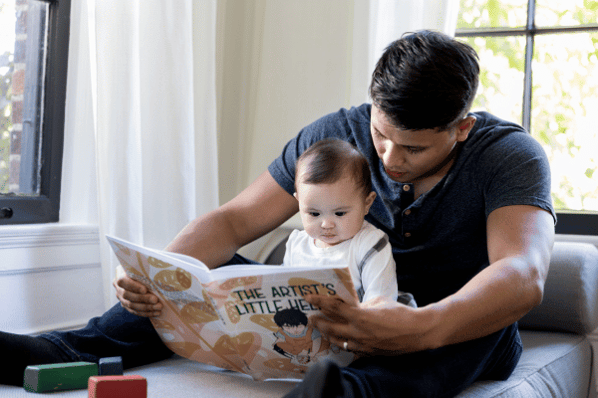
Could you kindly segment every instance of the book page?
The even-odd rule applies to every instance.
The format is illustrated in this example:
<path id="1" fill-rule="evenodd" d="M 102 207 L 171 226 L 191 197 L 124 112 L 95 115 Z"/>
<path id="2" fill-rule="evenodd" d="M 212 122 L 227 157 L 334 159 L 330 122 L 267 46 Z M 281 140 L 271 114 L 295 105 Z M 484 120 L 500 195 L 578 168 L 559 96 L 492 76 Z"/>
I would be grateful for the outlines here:
<path id="1" fill-rule="evenodd" d="M 142 283 L 153 293 L 157 295 L 163 305 L 161 315 L 150 319 L 157 332 L 167 347 L 177 354 L 187 358 L 201 358 L 201 362 L 211 365 L 241 372 L 250 373 L 244 361 L 234 348 L 225 330 L 222 315 L 216 309 L 212 298 L 201 284 L 211 282 L 209 269 L 182 262 L 179 258 L 169 256 L 162 252 L 149 249 L 115 238 L 107 236 L 108 240 L 128 276 Z"/>
<path id="2" fill-rule="evenodd" d="M 328 357 L 343 366 L 353 361 L 355 355 L 330 343 L 324 335 L 314 328 L 310 318 L 320 311 L 308 303 L 303 296 L 310 294 L 316 294 L 335 297 L 350 303 L 358 303 L 348 268 L 312 268 L 300 270 L 294 267 L 278 267 L 281 272 L 259 275 L 238 276 L 224 280 L 218 278 L 204 286 L 215 299 L 215 305 L 219 312 L 224 313 L 223 319 L 232 342 L 250 370 L 250 374 L 257 380 L 273 378 L 290 378 L 301 379 L 309 367 Z"/>
<path id="3" fill-rule="evenodd" d="M 203 363 L 250 374 L 254 379 L 285 378 L 301 379 L 309 367 L 325 358 L 331 358 L 342 366 L 351 362 L 355 355 L 332 344 L 314 328 L 309 319 L 320 311 L 308 303 L 303 296 L 310 294 L 332 296 L 350 303 L 358 302 L 348 267 L 290 267 L 255 265 L 232 265 L 209 271 L 203 264 L 189 264 L 184 257 L 141 247 L 119 239 L 107 237 L 127 274 L 144 284 L 159 297 L 164 306 L 161 316 L 151 320 L 162 340 L 174 352 L 184 357 Z"/>

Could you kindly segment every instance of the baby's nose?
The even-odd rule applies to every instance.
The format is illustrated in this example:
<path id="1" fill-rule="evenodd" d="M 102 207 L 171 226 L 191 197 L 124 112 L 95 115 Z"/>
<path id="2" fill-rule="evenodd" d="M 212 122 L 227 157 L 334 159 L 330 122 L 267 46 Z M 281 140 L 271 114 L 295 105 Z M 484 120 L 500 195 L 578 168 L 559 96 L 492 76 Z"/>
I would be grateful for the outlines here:
<path id="1" fill-rule="evenodd" d="M 334 223 L 331 219 L 325 218 L 322 222 L 322 228 L 330 228 L 334 227 Z"/>

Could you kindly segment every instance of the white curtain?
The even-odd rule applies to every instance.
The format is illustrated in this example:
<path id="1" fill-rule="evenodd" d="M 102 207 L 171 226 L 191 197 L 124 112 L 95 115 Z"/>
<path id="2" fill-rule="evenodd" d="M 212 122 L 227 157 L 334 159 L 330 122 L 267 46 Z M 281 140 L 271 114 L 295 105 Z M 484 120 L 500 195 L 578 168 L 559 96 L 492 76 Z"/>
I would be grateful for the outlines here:
<path id="1" fill-rule="evenodd" d="M 116 302 L 111 284 L 118 263 L 103 237 L 108 234 L 154 248 L 162 248 L 191 220 L 201 213 L 215 208 L 218 204 L 215 93 L 215 47 L 216 1 L 193 2 L 189 0 L 171 2 L 153 0 L 138 2 L 111 0 L 88 0 L 86 9 L 88 21 L 93 137 L 95 148 L 100 247 L 104 279 L 105 301 L 107 306 Z"/>
<path id="2" fill-rule="evenodd" d="M 101 254 L 104 278 L 105 304 L 116 302 L 111 284 L 117 263 L 103 236 L 109 234 L 156 248 L 164 247 L 189 220 L 216 207 L 218 203 L 218 182 L 216 135 L 216 90 L 215 86 L 216 40 L 216 0 L 144 1 L 86 0 L 72 5 L 65 145 L 61 201 L 61 223 L 99 224 L 100 230 Z M 426 28 L 454 34 L 459 0 L 357 0 L 353 3 L 352 56 L 348 69 L 351 76 L 350 104 L 355 105 L 367 101 L 367 89 L 374 64 L 384 47 L 407 31 Z"/>
<path id="3" fill-rule="evenodd" d="M 401 37 L 404 33 L 424 29 L 440 31 L 451 36 L 455 33 L 459 8 L 459 0 L 370 0 L 366 2 L 356 0 L 354 8 L 354 16 L 369 15 L 369 19 L 356 17 L 354 21 L 353 34 L 354 49 L 351 97 L 352 103 L 360 103 L 369 98 L 363 98 L 363 93 L 367 91 L 372 73 L 376 63 L 387 46 L 393 41 Z M 367 57 L 361 56 L 368 53 Z"/>

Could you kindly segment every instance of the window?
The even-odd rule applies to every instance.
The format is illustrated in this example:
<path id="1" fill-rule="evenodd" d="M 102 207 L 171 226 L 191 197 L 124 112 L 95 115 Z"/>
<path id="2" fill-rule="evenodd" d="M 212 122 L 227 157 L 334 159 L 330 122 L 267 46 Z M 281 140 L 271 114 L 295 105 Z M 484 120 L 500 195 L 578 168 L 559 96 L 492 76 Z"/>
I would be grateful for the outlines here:
<path id="1" fill-rule="evenodd" d="M 558 213 L 557 233 L 598 235 L 598 26 L 598 0 L 462 0 L 456 36 L 474 47 L 480 56 L 481 71 L 478 95 L 474 103 L 474 109 L 486 110 L 498 116 L 521 124 L 542 144 L 551 162 L 553 202 Z"/>
<path id="2" fill-rule="evenodd" d="M 51 222 L 58 221 L 62 162 L 62 153 L 69 33 L 70 1 L 0 0 L 0 225 Z"/>

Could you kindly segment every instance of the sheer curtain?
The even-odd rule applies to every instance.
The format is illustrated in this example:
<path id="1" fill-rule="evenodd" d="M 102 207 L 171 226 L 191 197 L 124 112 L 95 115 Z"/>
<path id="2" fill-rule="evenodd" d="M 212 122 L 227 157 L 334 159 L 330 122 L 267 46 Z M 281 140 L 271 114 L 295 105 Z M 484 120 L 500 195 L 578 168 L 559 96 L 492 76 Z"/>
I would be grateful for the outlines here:
<path id="1" fill-rule="evenodd" d="M 111 284 L 117 263 L 103 236 L 109 234 L 156 248 L 164 247 L 188 221 L 218 205 L 218 172 L 217 168 L 215 63 L 216 59 L 216 0 L 166 2 L 155 0 L 136 2 L 108 0 L 88 0 L 72 3 L 72 33 L 70 47 L 69 72 L 61 210 L 61 223 L 99 224 L 106 305 L 116 302 Z M 373 0 L 354 2 L 353 45 L 349 69 L 351 76 L 350 104 L 359 104 L 367 100 L 367 89 L 374 64 L 383 48 L 404 32 L 423 28 L 437 29 L 453 35 L 458 11 L 458 0 Z"/>
<path id="2" fill-rule="evenodd" d="M 118 263 L 103 237 L 108 234 L 155 248 L 162 248 L 191 220 L 199 214 L 216 207 L 218 202 L 216 143 L 215 51 L 216 1 L 193 2 L 189 0 L 170 2 L 154 0 L 139 2 L 108 0 L 88 0 L 85 11 L 88 18 L 91 106 L 93 113 L 92 130 L 95 152 L 100 248 L 104 280 L 105 304 L 110 305 L 116 302 L 111 284 Z"/>

